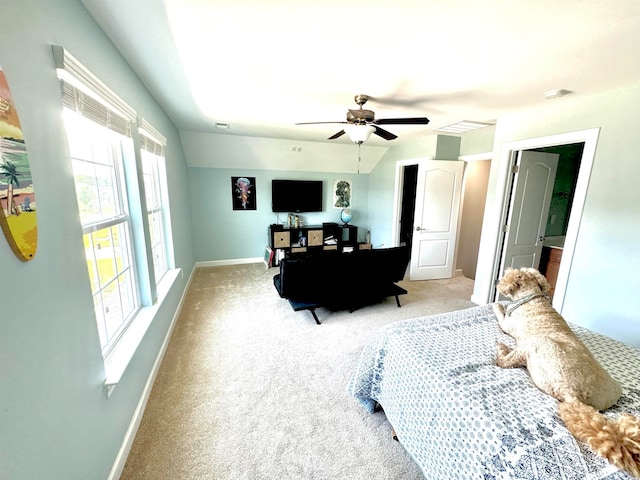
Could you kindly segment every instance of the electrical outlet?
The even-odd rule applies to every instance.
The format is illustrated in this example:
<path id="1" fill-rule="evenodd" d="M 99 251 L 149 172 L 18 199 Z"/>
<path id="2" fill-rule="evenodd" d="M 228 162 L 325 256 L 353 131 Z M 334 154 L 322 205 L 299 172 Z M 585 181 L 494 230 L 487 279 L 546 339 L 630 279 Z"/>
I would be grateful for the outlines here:
<path id="1" fill-rule="evenodd" d="M 556 215 L 555 214 L 551 216 L 550 222 L 551 224 L 555 224 L 556 219 Z"/>

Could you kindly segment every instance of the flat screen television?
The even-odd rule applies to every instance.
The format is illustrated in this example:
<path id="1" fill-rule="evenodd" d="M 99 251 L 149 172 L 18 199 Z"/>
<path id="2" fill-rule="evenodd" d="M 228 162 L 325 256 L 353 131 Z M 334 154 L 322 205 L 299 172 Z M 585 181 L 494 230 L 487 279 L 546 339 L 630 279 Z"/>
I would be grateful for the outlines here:
<path id="1" fill-rule="evenodd" d="M 272 212 L 279 212 L 297 213 L 301 212 L 319 212 L 323 211 L 323 181 L 319 180 L 278 180 L 274 179 L 272 182 Z"/>

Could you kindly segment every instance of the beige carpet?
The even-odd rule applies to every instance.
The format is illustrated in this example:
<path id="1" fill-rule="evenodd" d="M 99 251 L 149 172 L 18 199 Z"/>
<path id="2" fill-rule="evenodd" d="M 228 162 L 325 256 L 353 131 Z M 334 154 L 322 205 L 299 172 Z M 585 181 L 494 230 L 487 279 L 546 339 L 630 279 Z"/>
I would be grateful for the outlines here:
<path id="1" fill-rule="evenodd" d="M 352 313 L 317 310 L 322 325 L 317 326 L 309 312 L 293 312 L 287 301 L 279 297 L 271 280 L 278 270 L 265 268 L 263 264 L 200 268 L 195 272 L 179 318 L 122 475 L 121 479 L 313 479 L 379 479 L 410 480 L 423 478 L 421 473 L 399 443 L 392 440 L 390 427 L 383 412 L 368 414 L 346 391 L 346 386 L 364 345 L 378 328 L 393 321 L 470 307 L 473 281 L 460 276 L 447 280 L 400 283 L 410 293 L 400 297 L 403 307 L 397 308 L 394 297 Z"/>

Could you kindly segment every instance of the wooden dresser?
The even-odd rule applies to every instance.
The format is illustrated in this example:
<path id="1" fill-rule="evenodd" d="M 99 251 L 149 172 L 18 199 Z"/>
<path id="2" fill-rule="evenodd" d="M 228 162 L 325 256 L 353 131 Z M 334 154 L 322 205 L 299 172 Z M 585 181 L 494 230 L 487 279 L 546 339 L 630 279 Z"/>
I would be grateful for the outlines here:
<path id="1" fill-rule="evenodd" d="M 563 251 L 563 248 L 543 246 L 539 270 L 547 279 L 550 286 L 549 296 L 552 298 L 555 290 L 557 279 Z"/>

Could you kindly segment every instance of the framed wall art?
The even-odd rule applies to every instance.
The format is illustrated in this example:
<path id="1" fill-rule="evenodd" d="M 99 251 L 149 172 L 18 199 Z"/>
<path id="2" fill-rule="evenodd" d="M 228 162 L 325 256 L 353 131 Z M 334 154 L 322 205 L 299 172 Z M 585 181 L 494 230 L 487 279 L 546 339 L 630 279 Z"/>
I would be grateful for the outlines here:
<path id="1" fill-rule="evenodd" d="M 33 259 L 37 248 L 37 218 L 35 196 L 27 151 L 19 119 L 7 81 L 3 71 L 0 66 L 0 226 L 13 252 L 20 260 L 25 261 Z"/>
<path id="2" fill-rule="evenodd" d="M 231 177 L 232 199 L 233 210 L 256 210 L 256 181 L 255 177 Z"/>
<path id="3" fill-rule="evenodd" d="M 350 180 L 339 179 L 334 182 L 333 195 L 333 208 L 339 209 L 350 208 L 352 203 L 352 184 Z"/>

